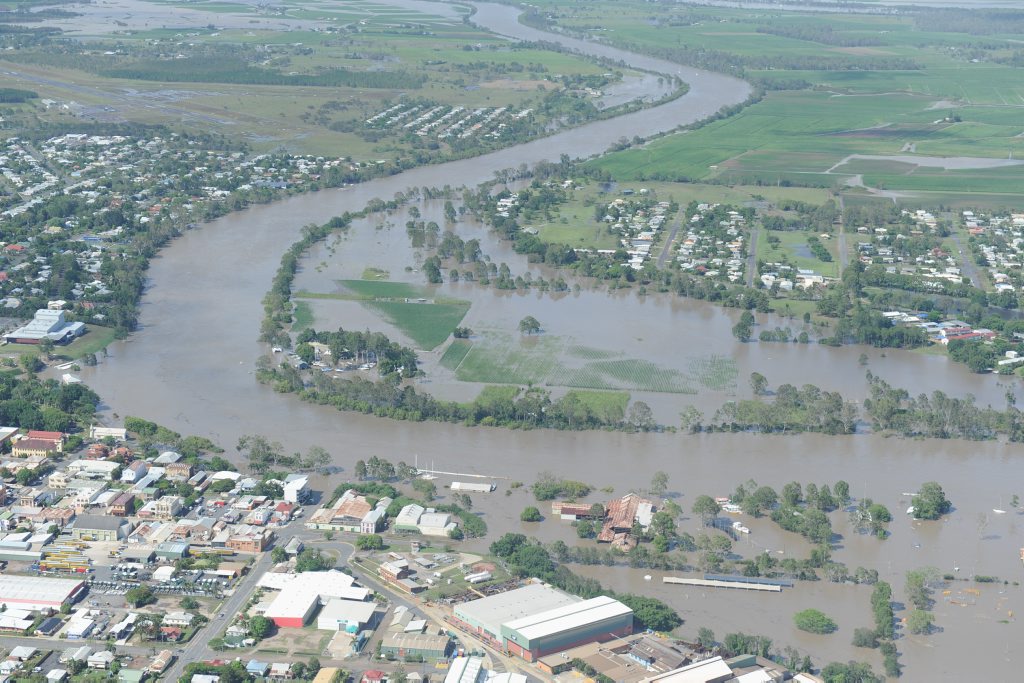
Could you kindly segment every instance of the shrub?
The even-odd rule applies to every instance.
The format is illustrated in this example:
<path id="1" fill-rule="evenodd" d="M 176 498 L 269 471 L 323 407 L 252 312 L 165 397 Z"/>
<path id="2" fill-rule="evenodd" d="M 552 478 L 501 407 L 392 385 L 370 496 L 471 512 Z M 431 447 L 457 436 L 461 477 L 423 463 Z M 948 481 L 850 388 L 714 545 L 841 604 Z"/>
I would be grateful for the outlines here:
<path id="1" fill-rule="evenodd" d="M 837 624 L 830 618 L 821 611 L 814 609 L 806 609 L 794 615 L 794 624 L 801 630 L 812 633 L 821 634 L 828 634 L 837 630 Z"/>

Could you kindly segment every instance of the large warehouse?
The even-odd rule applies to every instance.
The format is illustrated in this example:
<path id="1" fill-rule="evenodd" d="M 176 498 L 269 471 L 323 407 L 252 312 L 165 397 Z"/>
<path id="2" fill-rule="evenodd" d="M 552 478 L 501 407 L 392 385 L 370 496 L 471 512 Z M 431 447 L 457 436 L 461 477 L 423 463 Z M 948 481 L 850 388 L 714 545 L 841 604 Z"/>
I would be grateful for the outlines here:
<path id="1" fill-rule="evenodd" d="M 633 613 L 627 606 L 611 598 L 605 597 L 584 600 L 543 584 L 532 584 L 517 589 L 455 606 L 453 615 L 456 622 L 463 628 L 489 641 L 495 646 L 530 661 L 549 654 L 590 642 L 603 641 L 632 633 Z"/>
<path id="2" fill-rule="evenodd" d="M 352 577 L 339 571 L 286 574 L 267 572 L 260 579 L 258 586 L 281 591 L 265 611 L 264 616 L 274 621 L 278 627 L 301 628 L 308 622 L 321 604 L 332 599 L 366 601 L 371 595 L 371 590 L 355 585 Z"/>
<path id="3" fill-rule="evenodd" d="M 0 604 L 6 609 L 18 609 L 34 611 L 51 610 L 59 610 L 63 604 L 72 604 L 86 589 L 85 582 L 77 579 L 62 579 L 26 576 L 0 575 Z"/>
<path id="4" fill-rule="evenodd" d="M 601 596 L 502 624 L 502 634 L 506 650 L 531 662 L 540 657 L 591 642 L 600 642 L 631 634 L 633 627 L 633 612 L 629 607 L 611 597 Z"/>
<path id="5" fill-rule="evenodd" d="M 580 602 L 581 599 L 546 585 L 537 583 L 457 605 L 454 610 L 454 618 L 461 622 L 465 629 L 489 640 L 498 647 L 504 647 L 501 630 L 502 624 L 534 614 Z"/>

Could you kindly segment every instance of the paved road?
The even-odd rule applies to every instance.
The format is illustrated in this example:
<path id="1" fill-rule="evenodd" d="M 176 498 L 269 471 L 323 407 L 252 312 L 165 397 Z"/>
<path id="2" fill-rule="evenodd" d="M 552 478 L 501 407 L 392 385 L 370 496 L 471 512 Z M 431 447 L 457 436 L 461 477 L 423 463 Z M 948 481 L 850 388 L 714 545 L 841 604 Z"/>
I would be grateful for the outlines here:
<path id="1" fill-rule="evenodd" d="M 838 235 L 837 248 L 839 263 L 839 271 L 840 277 L 847 267 L 849 263 L 849 253 L 846 228 L 845 220 L 842 218 L 844 214 L 844 201 L 841 191 L 838 195 L 838 204 L 840 215 L 840 227 Z"/>
<path id="2" fill-rule="evenodd" d="M 213 651 L 207 646 L 210 638 L 219 637 L 228 623 L 253 593 L 257 580 L 272 565 L 271 552 L 265 552 L 236 586 L 232 594 L 220 605 L 215 614 L 209 615 L 210 622 L 183 648 L 175 649 L 176 659 L 163 678 L 168 681 L 177 681 L 183 674 L 185 666 L 191 662 L 224 656 Z M 283 539 L 284 544 L 289 539 Z"/>
<path id="3" fill-rule="evenodd" d="M 973 257 L 969 249 L 965 249 L 959 233 L 954 230 L 950 235 L 951 240 L 959 251 L 961 253 L 953 255 L 961 269 L 961 273 L 969 278 L 974 287 L 981 289 L 983 288 L 983 283 L 980 271 L 974 262 Z"/>
<path id="4" fill-rule="evenodd" d="M 751 289 L 754 285 L 754 279 L 756 275 L 757 265 L 757 246 L 761 229 L 756 225 L 751 225 L 750 238 L 748 246 L 748 252 L 745 277 L 746 281 L 745 285 Z"/>
<path id="5" fill-rule="evenodd" d="M 679 214 L 673 224 L 669 235 L 665 242 L 664 247 L 658 259 L 657 264 L 658 269 L 662 269 L 669 255 L 673 244 L 681 225 L 684 216 L 685 208 L 679 208 Z"/>

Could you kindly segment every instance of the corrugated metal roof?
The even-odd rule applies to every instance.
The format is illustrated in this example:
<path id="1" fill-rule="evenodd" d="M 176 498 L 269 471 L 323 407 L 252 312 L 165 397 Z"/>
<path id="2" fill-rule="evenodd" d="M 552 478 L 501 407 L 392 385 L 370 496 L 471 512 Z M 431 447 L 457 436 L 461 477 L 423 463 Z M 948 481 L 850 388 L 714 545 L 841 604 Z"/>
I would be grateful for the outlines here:
<path id="1" fill-rule="evenodd" d="M 517 632 L 529 641 L 563 632 L 589 624 L 620 616 L 632 614 L 632 610 L 622 603 L 607 596 L 601 596 L 550 610 L 505 623 L 504 627 Z"/>
<path id="2" fill-rule="evenodd" d="M 502 624 L 534 614 L 545 612 L 555 608 L 582 602 L 579 597 L 573 596 L 543 584 L 531 584 L 520 588 L 461 604 L 455 607 L 455 616 L 476 625 L 480 625 L 495 636 L 499 636 Z"/>

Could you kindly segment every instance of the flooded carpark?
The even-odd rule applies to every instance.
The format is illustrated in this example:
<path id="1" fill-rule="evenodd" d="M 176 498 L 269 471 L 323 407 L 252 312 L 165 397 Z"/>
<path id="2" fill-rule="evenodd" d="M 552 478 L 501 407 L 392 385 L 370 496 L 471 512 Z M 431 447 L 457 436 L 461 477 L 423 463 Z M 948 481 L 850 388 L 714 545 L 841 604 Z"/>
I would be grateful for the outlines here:
<path id="1" fill-rule="evenodd" d="M 183 433 L 206 435 L 230 449 L 241 434 L 262 433 L 296 451 L 321 444 L 345 470 L 325 485 L 349 474 L 355 460 L 373 455 L 495 477 L 497 493 L 474 496 L 474 508 L 489 523 L 491 539 L 509 529 L 567 542 L 576 535 L 566 523 L 551 519 L 538 525 L 519 522 L 519 511 L 533 500 L 523 488 L 504 496 L 509 481 L 531 482 L 544 470 L 622 492 L 647 487 L 656 469 L 670 474 L 670 490 L 685 511 L 698 494 L 726 495 L 748 478 L 779 488 L 790 480 L 820 484 L 846 479 L 855 497 L 868 496 L 893 510 L 892 537 L 884 542 L 850 533 L 843 512 L 831 515 L 838 534 L 835 560 L 874 569 L 902 595 L 904 571 L 928 565 L 967 579 L 976 574 L 998 576 L 1010 585 L 953 582 L 950 596 L 935 594 L 937 634 L 897 640 L 908 680 L 1015 679 L 1012 649 L 1022 634 L 1012 614 L 1020 610 L 1020 518 L 1008 503 L 1024 476 L 1020 446 L 993 442 L 906 440 L 866 434 L 845 437 L 593 432 L 520 431 L 433 423 L 397 422 L 306 404 L 254 382 L 255 359 L 268 350 L 256 341 L 263 311 L 261 301 L 283 252 L 302 228 L 414 186 L 469 185 L 494 176 L 493 172 L 568 154 L 581 157 L 607 149 L 627 130 L 640 136 L 666 130 L 746 98 L 746 85 L 734 79 L 701 72 L 688 95 L 668 104 L 478 158 L 416 170 L 353 187 L 300 196 L 233 214 L 184 235 L 152 261 L 137 334 L 110 347 L 110 358 L 80 374 L 104 398 L 111 423 L 128 414 L 144 416 Z M 664 423 L 690 403 L 709 413 L 731 397 L 749 395 L 746 378 L 755 369 L 773 383 L 811 383 L 861 399 L 865 389 L 861 352 L 868 356 L 867 369 L 914 394 L 939 389 L 957 397 L 972 393 L 983 403 L 1002 405 L 1006 389 L 995 377 L 975 375 L 941 357 L 905 352 L 790 344 L 738 344 L 730 333 L 736 312 L 667 296 L 595 291 L 585 282 L 578 293 L 498 292 L 465 282 L 440 286 L 442 294 L 472 302 L 464 325 L 505 327 L 524 312 L 539 318 L 550 336 L 574 336 L 595 348 L 629 351 L 661 367 L 681 367 L 683 357 L 723 356 L 736 365 L 734 387 L 685 393 L 632 394 L 649 402 Z M 869 588 L 804 582 L 776 596 L 734 590 L 705 593 L 660 583 L 662 573 L 637 569 L 578 568 L 617 590 L 634 590 L 663 597 L 681 611 L 684 636 L 707 624 L 720 636 L 733 630 L 770 635 L 779 647 L 793 645 L 820 661 L 872 658 L 876 654 L 849 646 L 853 628 L 870 625 Z M 423 275 L 405 271 L 418 263 L 404 230 L 404 216 L 388 217 L 393 226 L 357 225 L 332 248 L 318 247 L 307 259 L 298 283 L 325 292 L 339 279 L 356 278 L 367 265 L 388 270 L 392 278 L 422 284 Z M 735 546 L 746 557 L 766 549 L 780 556 L 807 557 L 807 542 L 769 522 L 744 519 L 753 532 Z M 903 513 L 911 493 L 927 480 L 940 481 L 956 509 L 941 522 L 914 522 Z M 357 302 L 331 301 L 315 309 L 317 325 L 380 329 L 401 338 Z M 467 220 L 457 230 L 482 240 L 485 252 L 517 274 L 542 272 Z M 824 609 L 841 625 L 833 636 L 811 636 L 792 627 L 792 613 L 811 605 Z M 424 353 L 430 383 L 419 388 L 457 395 L 464 391 Z M 697 533 L 697 520 L 681 521 L 680 530 Z M 497 8 L 494 16 L 515 19 L 511 8 Z M 792 324 L 785 319 L 766 318 L 766 326 Z M 518 25 L 504 24 L 503 34 L 519 30 Z"/>

